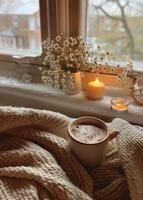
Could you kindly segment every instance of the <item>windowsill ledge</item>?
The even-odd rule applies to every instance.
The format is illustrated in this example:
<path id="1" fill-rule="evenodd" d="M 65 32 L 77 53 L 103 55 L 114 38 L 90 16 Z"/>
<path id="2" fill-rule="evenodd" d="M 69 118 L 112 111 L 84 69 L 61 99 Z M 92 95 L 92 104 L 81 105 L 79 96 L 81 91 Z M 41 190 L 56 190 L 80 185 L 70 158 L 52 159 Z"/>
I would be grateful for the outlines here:
<path id="1" fill-rule="evenodd" d="M 113 96 L 118 96 L 119 93 L 121 97 L 126 95 L 121 89 L 109 88 L 106 89 L 106 93 L 103 99 L 95 101 L 87 99 L 84 92 L 78 95 L 72 95 L 72 96 L 64 94 L 63 91 L 54 89 L 44 85 L 27 83 L 12 82 L 14 83 L 4 81 L 0 81 L 0 87 L 1 97 L 0 104 L 3 105 L 30 107 L 41 109 L 46 109 L 55 111 L 60 112 L 69 116 L 73 117 L 77 117 L 85 115 L 88 115 L 100 117 L 110 121 L 112 119 L 118 117 L 122 118 L 132 123 L 136 124 L 143 125 L 143 107 L 135 104 L 131 103 L 127 112 L 121 112 L 121 113 L 110 110 L 110 102 Z"/>

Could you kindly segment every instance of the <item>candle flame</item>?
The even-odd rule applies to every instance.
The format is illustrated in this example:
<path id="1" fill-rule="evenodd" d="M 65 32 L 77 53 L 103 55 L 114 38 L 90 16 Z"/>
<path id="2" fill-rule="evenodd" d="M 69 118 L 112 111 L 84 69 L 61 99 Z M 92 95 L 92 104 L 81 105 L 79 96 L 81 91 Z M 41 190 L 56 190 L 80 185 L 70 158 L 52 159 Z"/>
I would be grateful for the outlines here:
<path id="1" fill-rule="evenodd" d="M 117 103 L 116 106 L 117 109 L 124 109 L 124 110 L 128 109 L 128 105 L 127 107 L 126 105 Z"/>
<path id="2" fill-rule="evenodd" d="M 99 83 L 100 82 L 98 78 L 96 78 L 95 81 L 97 83 Z"/>
<path id="3" fill-rule="evenodd" d="M 122 106 L 123 105 L 118 103 L 116 104 L 117 108 L 121 108 Z"/>

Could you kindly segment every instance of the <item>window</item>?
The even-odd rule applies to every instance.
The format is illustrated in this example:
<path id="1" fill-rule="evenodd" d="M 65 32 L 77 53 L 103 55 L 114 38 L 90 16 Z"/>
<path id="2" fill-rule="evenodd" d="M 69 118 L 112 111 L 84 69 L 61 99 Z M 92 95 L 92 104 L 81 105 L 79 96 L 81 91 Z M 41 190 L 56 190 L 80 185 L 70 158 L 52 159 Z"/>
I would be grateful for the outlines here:
<path id="1" fill-rule="evenodd" d="M 8 60 L 13 60 L 13 56 L 23 56 L 27 55 L 32 57 L 41 55 L 42 51 L 42 46 L 41 48 L 42 41 L 48 37 L 54 37 L 58 34 L 62 32 L 66 34 L 70 34 L 73 35 L 73 33 L 77 35 L 79 34 L 80 21 L 79 20 L 80 0 L 64 0 L 60 1 L 56 0 L 14 0 L 8 1 L 4 0 L 0 0 L 1 5 L 0 10 L 0 20 L 1 24 L 0 31 L 0 61 L 3 60 L 6 62 Z M 8 45 L 3 43 L 7 41 L 2 39 L 6 37 L 12 37 L 16 41 L 14 46 L 11 42 Z"/>
<path id="2" fill-rule="evenodd" d="M 17 40 L 17 48 L 19 49 L 23 49 L 23 37 L 18 37 Z"/>
<path id="3" fill-rule="evenodd" d="M 13 55 L 18 55 L 22 56 L 26 54 L 35 56 L 41 54 L 41 28 L 40 26 L 36 26 L 36 24 L 41 24 L 39 23 L 40 19 L 40 13 L 39 0 L 14 0 L 8 1 L 0 0 L 1 5 L 0 8 L 0 20 L 1 24 L 0 31 L 0 36 L 1 40 L 0 45 L 0 54 Z"/>
<path id="4" fill-rule="evenodd" d="M 123 23 L 121 22 L 119 22 L 119 31 L 121 32 L 125 32 L 125 28 Z"/>
<path id="5" fill-rule="evenodd" d="M 30 49 L 33 50 L 37 49 L 36 48 L 36 42 L 34 38 L 32 37 L 30 38 L 29 39 Z"/>
<path id="6" fill-rule="evenodd" d="M 116 42 L 116 52 L 119 54 L 121 54 L 123 50 L 123 42 L 119 40 Z"/>
<path id="7" fill-rule="evenodd" d="M 36 18 L 34 16 L 30 16 L 32 17 L 29 17 L 27 21 L 28 21 L 29 27 L 30 32 L 31 31 L 35 31 L 36 29 Z"/>
<path id="8" fill-rule="evenodd" d="M 16 41 L 15 37 L 9 37 L 5 36 L 4 38 L 3 36 L 2 42 L 4 50 L 6 48 L 11 48 L 15 49 L 16 47 Z"/>
<path id="9" fill-rule="evenodd" d="M 111 30 L 111 23 L 110 19 L 109 19 L 105 17 L 104 20 L 104 31 L 108 31 L 107 32 Z"/>
<path id="10" fill-rule="evenodd" d="M 125 0 L 114 1 L 100 0 L 89 0 L 88 2 L 87 25 L 88 23 L 87 36 L 89 42 L 89 38 L 95 38 L 96 43 L 101 45 L 106 50 L 112 50 L 112 52 L 120 58 L 125 55 L 129 55 L 132 59 L 134 61 L 135 69 L 143 70 L 143 39 L 142 35 L 143 29 L 143 16 L 142 7 L 139 1 Z M 94 51 L 96 50 L 91 50 Z"/>
<path id="11" fill-rule="evenodd" d="M 18 28 L 19 25 L 18 16 L 13 15 L 12 17 L 13 21 L 13 26 L 14 28 Z"/>

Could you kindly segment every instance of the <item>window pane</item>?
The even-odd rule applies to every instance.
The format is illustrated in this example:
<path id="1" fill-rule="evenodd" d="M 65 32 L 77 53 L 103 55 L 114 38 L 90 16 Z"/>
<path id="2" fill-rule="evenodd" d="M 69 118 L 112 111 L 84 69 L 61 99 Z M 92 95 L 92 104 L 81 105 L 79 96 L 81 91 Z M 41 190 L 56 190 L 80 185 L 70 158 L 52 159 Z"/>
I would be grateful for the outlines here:
<path id="1" fill-rule="evenodd" d="M 113 0 L 115 1 L 109 0 L 89 0 L 88 8 L 87 23 L 87 41 L 92 49 L 93 55 L 97 49 L 97 46 L 100 45 L 107 51 L 111 51 L 119 58 L 125 55 L 129 55 L 134 61 L 136 69 L 143 69 L 143 36 L 142 38 L 143 32 L 143 19 L 142 21 L 143 13 L 143 4 L 142 0 Z"/>
<path id="2" fill-rule="evenodd" d="M 24 55 L 37 55 L 41 54 L 41 36 L 39 8 L 39 0 L 0 0 L 0 50 L 0 54 Z"/>

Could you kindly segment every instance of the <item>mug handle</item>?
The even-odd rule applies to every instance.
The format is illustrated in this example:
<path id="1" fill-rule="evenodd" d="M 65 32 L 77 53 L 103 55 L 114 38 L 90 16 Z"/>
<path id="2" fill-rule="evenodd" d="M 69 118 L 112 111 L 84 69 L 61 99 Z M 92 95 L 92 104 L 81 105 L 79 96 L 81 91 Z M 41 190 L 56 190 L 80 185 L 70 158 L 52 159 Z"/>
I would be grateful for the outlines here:
<path id="1" fill-rule="evenodd" d="M 109 134 L 109 139 L 110 141 L 116 137 L 119 133 L 119 131 L 113 131 L 113 132 Z M 106 154 L 106 159 L 107 159 L 117 153 L 117 149 L 114 149 L 114 150 Z"/>
<path id="2" fill-rule="evenodd" d="M 116 137 L 119 133 L 119 131 L 114 131 L 109 134 L 109 139 L 110 141 Z"/>

